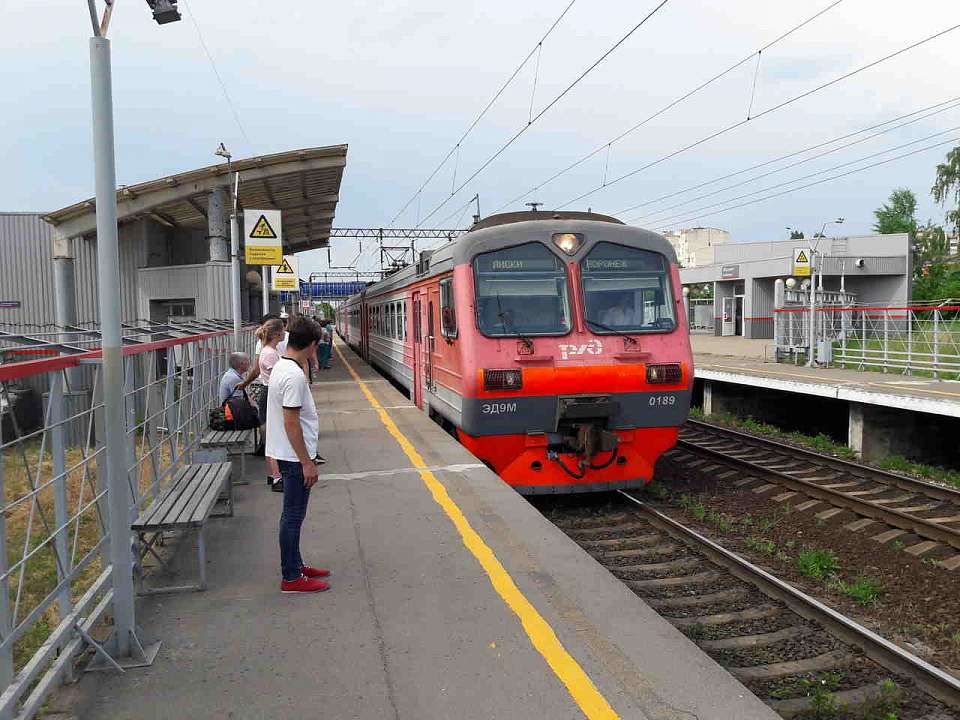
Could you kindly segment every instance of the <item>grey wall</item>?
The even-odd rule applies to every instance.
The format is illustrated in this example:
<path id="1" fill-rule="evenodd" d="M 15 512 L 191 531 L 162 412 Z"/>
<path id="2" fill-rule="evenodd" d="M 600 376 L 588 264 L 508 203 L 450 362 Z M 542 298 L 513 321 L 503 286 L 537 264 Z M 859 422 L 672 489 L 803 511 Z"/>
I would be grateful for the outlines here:
<path id="1" fill-rule="evenodd" d="M 28 323 L 40 325 L 53 322 L 54 317 L 52 250 L 52 228 L 35 213 L 0 213 L 0 300 L 13 300 L 21 302 L 22 306 L 18 309 L 0 309 L 0 326 L 7 323 L 16 324 Z"/>

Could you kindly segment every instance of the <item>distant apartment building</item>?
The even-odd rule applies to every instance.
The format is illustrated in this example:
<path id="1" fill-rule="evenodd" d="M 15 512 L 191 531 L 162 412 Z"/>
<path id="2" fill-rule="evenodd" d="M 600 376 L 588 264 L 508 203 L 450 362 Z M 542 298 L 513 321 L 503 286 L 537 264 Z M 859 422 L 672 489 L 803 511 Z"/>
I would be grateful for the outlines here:
<path id="1" fill-rule="evenodd" d="M 727 244 L 730 240 L 730 235 L 727 231 L 715 228 L 696 227 L 692 228 L 665 232 L 664 235 L 674 248 L 681 266 L 687 268 L 713 264 L 715 260 L 715 246 Z"/>

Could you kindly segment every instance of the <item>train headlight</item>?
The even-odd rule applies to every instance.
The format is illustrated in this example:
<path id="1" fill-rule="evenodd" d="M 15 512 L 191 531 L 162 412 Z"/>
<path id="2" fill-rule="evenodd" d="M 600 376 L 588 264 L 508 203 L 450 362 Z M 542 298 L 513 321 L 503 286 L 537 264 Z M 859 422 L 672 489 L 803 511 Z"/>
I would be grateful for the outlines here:
<path id="1" fill-rule="evenodd" d="M 520 390 L 522 387 L 522 373 L 521 369 L 483 369 L 484 387 L 486 391 Z"/>
<path id="2" fill-rule="evenodd" d="M 648 384 L 676 384 L 682 382 L 682 372 L 680 364 L 656 364 L 654 365 L 648 365 L 646 369 L 646 376 Z"/>
<path id="3" fill-rule="evenodd" d="M 552 240 L 555 245 L 565 253 L 569 255 L 574 255 L 580 248 L 584 240 L 584 236 L 579 233 L 553 233 Z"/>

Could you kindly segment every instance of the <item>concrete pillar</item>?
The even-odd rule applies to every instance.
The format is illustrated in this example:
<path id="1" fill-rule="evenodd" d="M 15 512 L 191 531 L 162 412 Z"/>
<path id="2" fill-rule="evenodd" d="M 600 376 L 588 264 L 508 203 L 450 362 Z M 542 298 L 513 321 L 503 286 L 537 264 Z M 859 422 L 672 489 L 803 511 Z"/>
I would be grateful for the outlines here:
<path id="1" fill-rule="evenodd" d="M 229 215 L 229 195 L 227 187 L 217 187 L 210 191 L 208 198 L 208 229 L 209 261 L 230 262 Z"/>
<path id="2" fill-rule="evenodd" d="M 76 325 L 77 320 L 75 273 L 72 240 L 55 231 L 53 241 L 54 287 L 55 295 L 55 321 L 58 326 Z"/>
<path id="3" fill-rule="evenodd" d="M 849 402 L 848 437 L 848 447 L 854 451 L 858 458 L 863 458 L 864 444 L 864 431 L 865 427 L 864 408 L 863 403 L 853 402 Z"/>
<path id="4" fill-rule="evenodd" d="M 708 416 L 712 415 L 714 411 L 713 404 L 713 395 L 714 385 L 712 381 L 704 380 L 703 383 L 703 412 L 704 416 Z"/>

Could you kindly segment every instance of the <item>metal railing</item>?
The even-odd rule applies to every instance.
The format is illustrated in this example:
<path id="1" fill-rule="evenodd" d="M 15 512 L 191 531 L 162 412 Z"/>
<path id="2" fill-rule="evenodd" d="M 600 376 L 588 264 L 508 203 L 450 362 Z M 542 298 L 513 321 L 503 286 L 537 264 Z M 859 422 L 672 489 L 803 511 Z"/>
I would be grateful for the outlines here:
<path id="1" fill-rule="evenodd" d="M 856 305 L 843 307 L 819 306 L 814 311 L 813 330 L 817 364 L 871 371 L 888 372 L 955 380 L 960 378 L 960 304 L 941 303 L 934 305 L 917 304 L 897 307 Z M 777 308 L 775 340 L 779 355 L 807 360 L 810 344 L 810 308 L 794 307 Z"/>
<path id="2" fill-rule="evenodd" d="M 118 568 L 110 566 L 108 502 L 109 484 L 106 475 L 99 337 L 97 330 L 68 328 L 31 334 L 0 333 L 0 495 L 4 506 L 0 518 L 0 718 L 33 718 L 51 689 L 73 676 L 76 657 L 103 624 L 102 619 L 114 601 L 114 573 L 143 573 L 132 535 L 115 540 L 130 545 L 129 564 Z M 218 386 L 231 350 L 253 351 L 253 329 L 244 330 L 237 342 L 225 323 L 197 322 L 184 325 L 137 323 L 124 327 L 124 393 L 127 504 L 131 521 L 156 497 L 179 468 L 188 463 L 208 422 L 208 410 L 218 405 Z"/>

